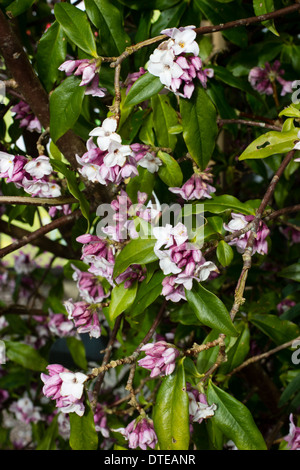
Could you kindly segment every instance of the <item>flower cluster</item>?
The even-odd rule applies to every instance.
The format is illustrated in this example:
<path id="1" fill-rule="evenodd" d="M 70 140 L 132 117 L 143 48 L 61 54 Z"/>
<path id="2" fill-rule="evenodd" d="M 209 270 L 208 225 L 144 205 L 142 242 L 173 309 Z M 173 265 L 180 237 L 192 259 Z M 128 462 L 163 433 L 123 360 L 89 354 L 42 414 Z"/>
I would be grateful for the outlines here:
<path id="1" fill-rule="evenodd" d="M 107 90 L 104 88 L 99 87 L 99 71 L 100 67 L 95 59 L 81 59 L 79 60 L 68 60 L 59 66 L 59 70 L 65 72 L 67 76 L 73 75 L 72 73 L 76 76 L 81 76 L 80 86 L 86 86 L 85 95 L 91 95 L 95 97 L 104 97 Z"/>
<path id="2" fill-rule="evenodd" d="M 163 285 L 162 294 L 169 300 L 177 302 L 181 299 L 186 300 L 184 289 L 191 290 L 194 279 L 200 282 L 207 280 L 210 275 L 213 271 L 217 271 L 217 267 L 214 263 L 206 261 L 202 255 L 201 250 L 188 241 L 189 238 L 187 229 L 181 222 L 174 227 L 168 224 L 164 227 L 155 227 L 152 232 L 157 240 L 154 250 L 159 260 L 159 265 L 163 272 L 167 276 L 163 281 Z"/>
<path id="3" fill-rule="evenodd" d="M 267 254 L 268 250 L 268 244 L 266 239 L 269 235 L 270 231 L 264 222 L 260 220 L 253 247 L 252 254 L 258 253 L 262 255 Z M 224 229 L 232 233 L 244 229 L 254 218 L 254 216 L 250 215 L 245 216 L 245 215 L 237 213 L 232 213 L 232 219 L 228 224 L 224 224 Z M 229 242 L 230 245 L 235 245 L 239 253 L 243 253 L 245 251 L 251 231 L 250 230 Z"/>
<path id="4" fill-rule="evenodd" d="M 175 362 L 180 352 L 174 347 L 169 345 L 166 341 L 162 340 L 153 344 L 149 343 L 141 347 L 141 351 L 144 351 L 146 355 L 144 358 L 138 361 L 138 365 L 151 371 L 150 377 L 153 378 L 159 376 L 163 376 L 170 375 L 174 371 L 175 367 Z"/>
<path id="5" fill-rule="evenodd" d="M 170 187 L 169 189 L 172 193 L 177 194 L 187 201 L 193 200 L 197 200 L 205 198 L 211 198 L 211 193 L 215 193 L 216 188 L 211 185 L 212 181 L 212 175 L 207 168 L 204 172 L 196 172 L 183 184 L 181 188 L 177 187 Z"/>
<path id="6" fill-rule="evenodd" d="M 19 188 L 23 188 L 29 195 L 48 198 L 57 197 L 61 195 L 61 188 L 57 183 L 49 178 L 53 170 L 49 159 L 46 155 L 41 155 L 28 161 L 26 157 L 19 155 L 14 156 L 4 152 L 0 152 L 0 177 L 7 179 L 7 182 L 12 182 Z"/>
<path id="7" fill-rule="evenodd" d="M 128 426 L 124 428 L 115 429 L 116 432 L 120 432 L 128 442 L 128 447 L 132 449 L 139 448 L 143 450 L 147 450 L 147 446 L 154 450 L 157 442 L 157 437 L 153 425 L 153 421 L 147 418 L 138 418 L 130 422 Z"/>
<path id="8" fill-rule="evenodd" d="M 107 242 L 107 240 L 102 239 L 95 235 L 86 234 L 80 236 L 76 239 L 79 243 L 83 243 L 81 260 L 89 266 L 88 271 L 96 276 L 102 277 L 106 279 L 112 286 L 114 285 L 113 278 L 113 272 L 115 261 L 115 251 L 114 247 Z"/>
<path id="9" fill-rule="evenodd" d="M 282 87 L 280 95 L 283 96 L 288 93 L 292 93 L 292 81 L 288 81 L 282 78 L 285 72 L 281 67 L 280 61 L 276 60 L 272 66 L 267 62 L 264 67 L 255 67 L 250 70 L 248 77 L 251 86 L 261 94 L 272 95 L 273 93 L 273 85 L 277 81 Z"/>
<path id="10" fill-rule="evenodd" d="M 190 98 L 194 92 L 195 86 L 195 80 L 198 80 L 205 89 L 207 85 L 207 77 L 211 78 L 214 74 L 212 69 L 203 69 L 202 62 L 199 56 L 199 47 L 195 39 L 196 37 L 195 26 L 188 26 L 184 27 L 164 29 L 161 33 L 167 35 L 170 39 L 162 42 L 149 57 L 148 71 L 155 76 L 159 77 L 162 84 L 177 95 L 186 98 Z"/>
<path id="11" fill-rule="evenodd" d="M 20 102 L 13 107 L 12 107 L 11 111 L 16 113 L 15 118 L 16 119 L 20 120 L 20 127 L 25 129 L 30 132 L 34 132 L 41 133 L 42 131 L 42 126 L 38 118 L 33 114 L 31 109 L 29 105 L 23 101 L 21 100 Z"/>
<path id="12" fill-rule="evenodd" d="M 82 299 L 88 303 L 93 304 L 100 303 L 109 296 L 109 291 L 107 294 L 103 286 L 97 277 L 93 273 L 82 271 L 72 264 L 71 267 L 73 268 L 74 272 L 72 277 L 74 281 L 76 281 L 79 294 Z"/>
<path id="13" fill-rule="evenodd" d="M 160 166 L 162 165 L 162 161 L 157 157 L 155 151 L 151 150 L 151 147 L 145 144 L 135 143 L 130 145 L 131 148 L 134 154 L 134 156 L 138 166 L 147 169 L 150 173 L 154 173 L 158 171 Z"/>
<path id="14" fill-rule="evenodd" d="M 89 333 L 89 337 L 99 338 L 101 335 L 101 327 L 96 309 L 89 304 L 84 301 L 80 301 L 73 303 L 72 299 L 68 299 L 70 300 L 63 302 L 68 314 L 68 318 L 73 320 L 78 333 Z"/>
<path id="15" fill-rule="evenodd" d="M 116 133 L 117 125 L 117 120 L 111 117 L 104 120 L 101 127 L 97 127 L 90 132 L 90 137 L 87 142 L 87 151 L 80 157 L 76 156 L 78 162 L 81 166 L 79 172 L 91 182 L 98 182 L 104 185 L 108 185 L 109 183 L 120 184 L 124 179 L 138 175 L 137 164 L 132 151 L 129 145 L 123 145 L 121 142 L 121 136 Z M 93 137 L 97 137 L 97 145 L 93 142 Z"/>
<path id="16" fill-rule="evenodd" d="M 55 400 L 57 409 L 58 407 L 62 413 L 67 413 L 75 412 L 78 416 L 83 416 L 85 408 L 83 401 L 83 395 L 84 383 L 88 377 L 84 374 L 80 372 L 73 373 L 59 364 L 51 364 L 47 366 L 47 368 L 49 375 L 42 373 L 41 378 L 44 384 L 43 389 L 43 394 L 48 398 Z"/>

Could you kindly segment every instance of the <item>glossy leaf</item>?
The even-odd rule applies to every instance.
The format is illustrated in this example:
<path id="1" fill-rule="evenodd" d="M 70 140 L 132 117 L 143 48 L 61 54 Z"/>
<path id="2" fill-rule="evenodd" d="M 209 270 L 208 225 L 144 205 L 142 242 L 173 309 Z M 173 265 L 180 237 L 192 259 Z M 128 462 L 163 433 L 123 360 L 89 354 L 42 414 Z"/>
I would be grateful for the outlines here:
<path id="1" fill-rule="evenodd" d="M 6 353 L 8 359 L 22 366 L 27 369 L 35 371 L 45 371 L 48 364 L 45 358 L 42 357 L 39 352 L 30 345 L 12 341 L 5 341 Z"/>
<path id="2" fill-rule="evenodd" d="M 156 94 L 151 100 L 151 104 L 153 111 L 153 123 L 158 145 L 160 147 L 170 148 L 170 149 L 174 150 L 177 140 L 176 135 L 169 133 L 169 128 L 178 125 L 178 118 L 177 114 L 175 110 L 171 105 L 169 97 L 166 95 L 162 95 Z"/>
<path id="3" fill-rule="evenodd" d="M 279 345 L 289 341 L 299 336 L 300 334 L 300 329 L 298 325 L 294 323 L 287 320 L 283 320 L 279 317 L 269 314 L 250 314 L 248 318 L 250 322 L 267 335 L 274 342 Z"/>
<path id="4" fill-rule="evenodd" d="M 98 436 L 96 430 L 95 431 L 94 415 L 88 402 L 85 398 L 85 412 L 82 417 L 78 416 L 75 412 L 69 414 L 70 422 L 70 445 L 73 450 L 96 450 L 98 446 Z"/>
<path id="5" fill-rule="evenodd" d="M 123 283 L 114 287 L 112 291 L 110 304 L 108 312 L 109 320 L 111 323 L 122 313 L 130 307 L 133 303 L 135 299 L 137 290 L 137 282 L 134 282 L 130 288 L 125 288 Z"/>
<path id="6" fill-rule="evenodd" d="M 183 364 L 183 359 L 178 363 L 176 371 L 172 374 L 164 378 L 158 392 L 155 406 L 153 412 L 153 419 L 155 431 L 157 435 L 160 450 L 188 450 L 190 437 L 189 428 L 189 401 L 186 389 L 186 385 L 185 374 Z"/>
<path id="7" fill-rule="evenodd" d="M 253 0 L 253 6 L 256 17 L 257 16 L 263 15 L 274 11 L 274 4 L 273 0 Z M 274 25 L 274 21 L 273 20 L 263 21 L 262 23 L 265 27 L 269 29 L 274 35 L 279 36 L 279 34 L 276 29 Z"/>
<path id="8" fill-rule="evenodd" d="M 86 87 L 78 85 L 81 83 L 79 77 L 71 76 L 65 79 L 53 92 L 50 96 L 50 133 L 53 140 L 55 142 L 64 134 L 73 127 L 80 115 L 82 107 L 82 104 Z"/>
<path id="9" fill-rule="evenodd" d="M 130 316 L 132 317 L 136 316 L 145 311 L 147 307 L 153 303 L 161 293 L 162 289 L 162 280 L 164 279 L 164 275 L 161 271 L 157 271 L 151 278 L 149 282 L 143 281 L 139 287 L 136 297 L 133 304 L 131 305 L 130 312 Z"/>
<path id="10" fill-rule="evenodd" d="M 142 102 L 147 100 L 160 91 L 164 88 L 159 78 L 153 75 L 148 72 L 141 76 L 138 80 L 136 80 L 130 89 L 127 95 L 124 105 L 129 106 L 136 105 Z"/>
<path id="11" fill-rule="evenodd" d="M 37 67 L 39 76 L 48 92 L 50 92 L 59 75 L 58 67 L 65 61 L 67 45 L 63 29 L 59 23 L 56 20 L 45 33 L 42 37 L 38 45 L 36 60 L 37 58 Z"/>
<path id="12" fill-rule="evenodd" d="M 204 207 L 205 211 L 207 211 L 218 214 L 224 212 L 228 210 L 235 212 L 239 212 L 246 215 L 255 215 L 255 211 L 252 206 L 240 201 L 236 197 L 229 195 L 225 194 L 221 196 L 214 196 L 210 199 L 204 201 Z"/>
<path id="13" fill-rule="evenodd" d="M 86 14 L 86 13 L 73 5 L 66 3 L 56 3 L 54 9 L 54 13 L 57 20 L 61 25 L 66 34 L 71 41 L 83 51 L 92 56 L 97 58 L 97 51 L 94 36 Z"/>
<path id="14" fill-rule="evenodd" d="M 220 240 L 217 247 L 216 253 L 218 260 L 221 264 L 224 267 L 229 266 L 234 256 L 234 254 L 233 250 L 229 244 L 227 244 L 224 240 Z"/>
<path id="15" fill-rule="evenodd" d="M 216 122 L 217 118 L 216 109 L 214 105 L 204 89 L 197 86 L 190 100 L 186 99 L 180 98 L 180 111 L 182 119 L 183 131 L 183 137 L 189 152 L 192 158 L 202 170 L 205 170 L 212 156 L 218 131 L 217 123 Z"/>
<path id="16" fill-rule="evenodd" d="M 36 1 L 37 0 L 14 0 L 14 1 L 10 3 L 8 7 L 6 9 L 7 14 L 10 16 L 16 17 L 23 13 L 27 10 L 31 8 L 32 6 Z"/>
<path id="17" fill-rule="evenodd" d="M 268 157 L 272 155 L 278 154 L 285 153 L 289 152 L 294 146 L 294 142 L 297 138 L 297 128 L 295 128 L 287 132 L 283 132 L 271 131 L 263 134 L 251 143 L 242 153 L 239 158 L 239 160 L 254 159 L 260 159 Z"/>
<path id="18" fill-rule="evenodd" d="M 99 30 L 100 45 L 106 55 L 111 56 L 117 56 L 124 52 L 125 48 L 130 45 L 130 39 L 124 29 L 123 20 L 120 10 L 110 0 L 85 0 L 85 5 L 87 13 L 91 21 Z"/>
<path id="19" fill-rule="evenodd" d="M 158 259 L 154 252 L 154 246 L 156 242 L 156 239 L 148 239 L 138 238 L 130 241 L 118 255 L 115 260 L 114 273 L 114 277 L 116 277 L 120 274 L 124 272 L 130 265 L 135 264 L 147 264 L 157 260 Z"/>
<path id="20" fill-rule="evenodd" d="M 300 282 L 300 263 L 295 263 L 282 269 L 278 274 L 278 276 L 293 280 L 293 281 Z"/>
<path id="21" fill-rule="evenodd" d="M 248 408 L 228 393 L 218 387 L 211 382 L 210 381 L 207 390 L 207 398 L 209 404 L 215 403 L 217 405 L 217 409 L 214 415 L 211 419 L 224 434 L 228 439 L 233 441 L 239 450 L 267 450 L 266 445 L 261 433 L 257 427 Z"/>
<path id="22" fill-rule="evenodd" d="M 199 320 L 205 325 L 215 329 L 220 332 L 226 334 L 233 336 L 237 336 L 237 332 L 230 318 L 228 310 L 220 299 L 214 294 L 206 289 L 200 284 L 194 283 L 192 290 L 186 290 L 186 298 Z"/>
<path id="23" fill-rule="evenodd" d="M 231 338 L 227 348 L 226 347 L 226 352 L 227 360 L 221 365 L 219 369 L 219 373 L 225 375 L 242 363 L 248 354 L 250 349 L 250 333 L 248 325 L 246 323 L 242 323 L 238 325 L 235 325 L 240 335 L 236 338 Z"/>
<path id="24" fill-rule="evenodd" d="M 158 174 L 160 178 L 167 186 L 172 187 L 181 187 L 183 179 L 183 175 L 180 167 L 176 160 L 172 156 L 165 152 L 160 151 L 157 153 L 157 157 L 162 160 L 163 164 L 159 167 Z"/>

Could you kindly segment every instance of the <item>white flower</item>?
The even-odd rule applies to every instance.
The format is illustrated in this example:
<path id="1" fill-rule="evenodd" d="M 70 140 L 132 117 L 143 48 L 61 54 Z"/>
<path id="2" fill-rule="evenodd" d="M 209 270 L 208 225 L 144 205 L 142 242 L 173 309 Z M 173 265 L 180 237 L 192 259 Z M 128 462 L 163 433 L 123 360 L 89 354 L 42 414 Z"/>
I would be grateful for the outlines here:
<path id="1" fill-rule="evenodd" d="M 174 61 L 175 57 L 173 51 L 169 48 L 166 49 L 162 48 L 157 48 L 150 56 L 149 60 L 148 71 L 155 76 L 159 77 L 162 84 L 168 87 L 171 87 L 172 79 L 180 77 L 184 72 L 178 64 Z M 170 40 L 166 41 L 171 45 L 170 46 L 174 44 L 174 40 Z"/>
<path id="2" fill-rule="evenodd" d="M 42 155 L 38 157 L 33 159 L 27 163 L 24 167 L 27 173 L 28 173 L 33 177 L 40 179 L 44 177 L 43 176 L 51 174 L 53 169 L 47 156 Z"/>
<path id="3" fill-rule="evenodd" d="M 60 393 L 63 396 L 72 396 L 79 400 L 82 397 L 84 385 L 85 380 L 88 378 L 86 375 L 80 372 L 73 373 L 71 372 L 61 372 L 59 375 L 63 382 L 62 383 Z"/>
<path id="4" fill-rule="evenodd" d="M 195 414 L 194 413 L 193 421 L 195 422 L 199 422 L 199 420 L 204 419 L 210 418 L 210 417 L 214 416 L 214 413 L 217 408 L 217 405 L 215 404 L 210 405 L 203 403 L 198 402 L 197 405 L 197 410 Z"/>
<path id="5" fill-rule="evenodd" d="M 121 143 L 121 136 L 115 132 L 117 128 L 117 123 L 116 119 L 112 118 L 107 118 L 102 122 L 102 126 L 94 129 L 90 132 L 89 136 L 97 136 L 97 143 L 99 148 L 104 151 L 108 149 L 112 141 L 116 142 Z"/>
<path id="6" fill-rule="evenodd" d="M 161 269 L 165 275 L 173 274 L 177 274 L 181 272 L 181 269 L 177 267 L 175 263 L 172 261 L 168 252 L 169 251 L 164 251 L 156 250 L 154 249 L 155 254 L 158 256 L 159 260 L 159 264 Z"/>
<path id="7" fill-rule="evenodd" d="M 199 277 L 199 281 L 201 282 L 207 280 L 211 273 L 212 272 L 219 272 L 217 266 L 212 262 L 208 261 L 198 267 L 195 274 Z"/>
<path id="8" fill-rule="evenodd" d="M 108 168 L 113 167 L 117 165 L 121 167 L 125 164 L 127 156 L 132 155 L 132 151 L 129 145 L 123 145 L 115 141 L 111 141 L 110 146 L 109 144 L 108 152 L 104 158 L 104 163 Z"/>
<path id="9" fill-rule="evenodd" d="M 188 240 L 188 236 L 187 229 L 184 224 L 180 223 L 178 223 L 172 230 L 172 234 L 177 245 L 181 245 L 183 243 Z"/>
<path id="10" fill-rule="evenodd" d="M 199 51 L 199 47 L 195 40 L 196 36 L 196 32 L 194 30 L 195 26 L 189 26 L 182 28 L 178 29 L 176 28 L 172 28 L 161 31 L 162 34 L 166 34 L 172 38 L 174 42 L 172 47 L 173 51 L 174 51 L 175 55 L 179 55 L 183 53 L 191 53 L 198 57 Z"/>
<path id="11" fill-rule="evenodd" d="M 248 223 L 244 215 L 240 214 L 233 213 L 231 214 L 232 218 L 228 224 L 224 224 L 224 228 L 229 231 L 232 232 L 234 232 L 243 229 Z"/>
<path id="12" fill-rule="evenodd" d="M 5 173 L 7 172 L 10 179 L 12 177 L 14 166 L 14 158 L 16 157 L 5 152 L 0 151 L 0 173 Z"/>
<path id="13" fill-rule="evenodd" d="M 150 173 L 154 173 L 158 171 L 160 165 L 161 166 L 162 165 L 162 161 L 154 155 L 149 152 L 147 152 L 144 156 L 138 163 L 138 165 L 142 167 L 147 169 Z"/>
<path id="14" fill-rule="evenodd" d="M 158 250 L 161 246 L 165 245 L 166 248 L 170 247 L 173 243 L 172 229 L 173 229 L 172 225 L 168 224 L 167 223 L 165 227 L 154 227 L 153 230 L 153 234 L 154 236 L 157 240 L 155 247 Z"/>
<path id="15" fill-rule="evenodd" d="M 28 180 L 25 176 L 22 181 L 22 184 L 26 192 L 33 195 L 34 196 L 49 198 L 59 197 L 61 194 L 60 186 L 55 183 L 38 180 Z"/>

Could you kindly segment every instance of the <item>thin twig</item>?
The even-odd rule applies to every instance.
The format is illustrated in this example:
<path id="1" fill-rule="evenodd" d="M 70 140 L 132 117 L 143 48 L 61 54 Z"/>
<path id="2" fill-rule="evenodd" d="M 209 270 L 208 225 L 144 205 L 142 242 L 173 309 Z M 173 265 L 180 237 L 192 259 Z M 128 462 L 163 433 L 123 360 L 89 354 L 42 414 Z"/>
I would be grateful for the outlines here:
<path id="1" fill-rule="evenodd" d="M 59 197 L 55 198 L 43 198 L 35 197 L 37 198 L 26 196 L 0 196 L 0 204 L 15 205 L 13 204 L 19 205 L 23 205 L 46 206 L 56 206 L 75 203 L 79 201 L 72 196 Z"/>

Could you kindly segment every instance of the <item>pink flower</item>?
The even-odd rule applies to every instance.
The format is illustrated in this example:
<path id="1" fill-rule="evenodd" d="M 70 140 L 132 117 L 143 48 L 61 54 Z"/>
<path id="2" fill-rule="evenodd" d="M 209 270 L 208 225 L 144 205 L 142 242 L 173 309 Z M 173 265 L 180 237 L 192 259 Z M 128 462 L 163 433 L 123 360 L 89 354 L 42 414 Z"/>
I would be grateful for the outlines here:
<path id="1" fill-rule="evenodd" d="M 68 313 L 68 318 L 73 320 L 78 333 L 89 333 L 89 337 L 99 338 L 101 335 L 101 328 L 98 316 L 96 311 L 91 308 L 85 301 L 74 302 L 70 299 L 64 302 L 64 305 Z"/>
<path id="2" fill-rule="evenodd" d="M 292 81 L 287 81 L 282 78 L 282 75 L 285 73 L 284 70 L 280 69 L 281 64 L 277 59 L 272 66 L 267 62 L 266 62 L 264 67 L 255 67 L 250 70 L 248 77 L 251 86 L 261 94 L 269 95 L 273 94 L 273 88 L 272 83 L 278 82 L 282 87 L 281 92 L 281 96 L 292 92 Z"/>
<path id="3" fill-rule="evenodd" d="M 91 95 L 95 97 L 101 97 L 105 96 L 106 88 L 99 88 L 99 66 L 96 62 L 96 60 L 84 59 L 78 60 L 68 60 L 61 64 L 58 69 L 65 72 L 67 76 L 70 76 L 73 72 L 75 76 L 81 76 L 80 86 L 87 86 L 85 93 L 87 95 Z"/>
<path id="4" fill-rule="evenodd" d="M 196 200 L 204 198 L 211 198 L 211 193 L 213 193 L 217 190 L 210 184 L 212 181 L 212 175 L 203 171 L 202 173 L 198 174 L 199 173 L 194 173 L 191 178 L 188 179 L 181 188 L 177 187 L 172 187 L 168 189 L 175 194 L 179 194 L 183 199 L 188 200 Z"/>
<path id="5" fill-rule="evenodd" d="M 270 232 L 268 228 L 264 222 L 260 220 L 258 229 L 255 240 L 253 245 L 253 249 L 252 254 L 258 253 L 262 255 L 267 254 L 268 250 L 268 245 L 266 239 Z M 242 214 L 231 213 L 232 219 L 228 224 L 224 224 L 224 229 L 233 233 L 242 229 L 246 227 L 248 223 L 254 219 L 254 216 L 250 215 L 246 216 Z M 238 253 L 242 253 L 245 251 L 251 231 L 250 230 L 244 234 L 243 234 L 229 242 L 230 245 L 236 245 Z"/>
<path id="6" fill-rule="evenodd" d="M 21 100 L 19 103 L 12 108 L 12 112 L 16 112 L 15 118 L 19 120 L 20 120 L 20 127 L 25 127 L 27 130 L 31 132 L 35 131 L 39 133 L 41 133 L 42 129 L 42 126 L 40 122 L 37 117 L 35 117 L 31 110 L 30 106 L 28 104 Z"/>
<path id="7" fill-rule="evenodd" d="M 289 417 L 290 421 L 289 434 L 283 438 L 287 441 L 290 450 L 299 450 L 300 448 L 300 427 L 295 426 L 293 419 L 293 415 L 291 413 Z"/>
<path id="8" fill-rule="evenodd" d="M 153 377 L 169 375 L 174 371 L 175 367 L 175 362 L 180 352 L 174 347 L 170 346 L 167 342 L 163 341 L 159 341 L 153 344 L 149 343 L 145 345 L 140 349 L 146 353 L 146 357 L 138 361 L 138 364 L 142 367 L 151 370 L 150 377 L 155 378 Z"/>
<path id="9" fill-rule="evenodd" d="M 131 421 L 128 426 L 124 428 L 115 429 L 115 431 L 120 432 L 125 438 L 129 442 L 128 446 L 132 449 L 139 448 L 143 450 L 147 450 L 147 447 L 154 449 L 157 442 L 157 437 L 153 425 L 153 421 L 146 418 L 138 419 Z"/>

